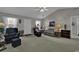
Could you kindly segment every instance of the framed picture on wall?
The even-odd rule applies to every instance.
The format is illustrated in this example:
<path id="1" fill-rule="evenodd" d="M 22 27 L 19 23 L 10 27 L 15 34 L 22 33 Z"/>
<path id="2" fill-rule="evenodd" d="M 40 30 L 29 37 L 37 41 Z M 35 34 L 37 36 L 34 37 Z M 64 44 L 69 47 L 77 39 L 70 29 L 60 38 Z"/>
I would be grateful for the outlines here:
<path id="1" fill-rule="evenodd" d="M 19 19 L 19 24 L 21 24 L 21 19 Z"/>

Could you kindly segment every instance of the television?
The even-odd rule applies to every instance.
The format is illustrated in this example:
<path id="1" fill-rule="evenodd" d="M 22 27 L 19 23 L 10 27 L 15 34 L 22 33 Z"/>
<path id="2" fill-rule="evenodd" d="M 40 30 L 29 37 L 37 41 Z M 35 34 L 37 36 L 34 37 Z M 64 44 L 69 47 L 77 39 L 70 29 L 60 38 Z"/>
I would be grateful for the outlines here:
<path id="1" fill-rule="evenodd" d="M 50 21 L 49 23 L 49 27 L 55 27 L 55 21 Z"/>

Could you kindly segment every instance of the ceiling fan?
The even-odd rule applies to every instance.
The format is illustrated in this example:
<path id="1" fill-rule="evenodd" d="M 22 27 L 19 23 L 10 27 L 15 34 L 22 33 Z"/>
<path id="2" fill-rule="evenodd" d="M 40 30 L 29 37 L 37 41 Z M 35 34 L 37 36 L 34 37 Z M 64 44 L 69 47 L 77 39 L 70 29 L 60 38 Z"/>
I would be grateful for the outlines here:
<path id="1" fill-rule="evenodd" d="M 44 12 L 48 11 L 47 7 L 37 7 L 34 9 L 40 12 Z"/>

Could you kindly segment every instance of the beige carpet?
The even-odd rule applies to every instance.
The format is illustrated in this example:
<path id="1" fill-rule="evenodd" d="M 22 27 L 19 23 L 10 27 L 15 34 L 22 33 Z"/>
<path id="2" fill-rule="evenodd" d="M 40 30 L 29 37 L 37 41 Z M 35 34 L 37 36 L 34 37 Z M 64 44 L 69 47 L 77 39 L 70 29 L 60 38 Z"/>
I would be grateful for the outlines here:
<path id="1" fill-rule="evenodd" d="M 23 37 L 21 38 L 22 40 L 22 45 L 16 48 L 14 48 L 9 44 L 7 45 L 7 49 L 1 52 L 78 52 L 79 50 L 79 40 L 68 39 L 64 38 L 58 38 L 45 36 L 43 35 L 42 37 L 28 36 Z"/>

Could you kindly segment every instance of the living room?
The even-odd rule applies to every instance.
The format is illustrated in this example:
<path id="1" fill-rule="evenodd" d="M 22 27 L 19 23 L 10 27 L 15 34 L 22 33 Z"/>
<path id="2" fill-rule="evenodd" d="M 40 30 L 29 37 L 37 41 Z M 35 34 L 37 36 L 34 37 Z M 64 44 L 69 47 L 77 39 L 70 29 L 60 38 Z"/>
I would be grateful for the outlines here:
<path id="1" fill-rule="evenodd" d="M 2 8 L 0 7 L 0 24 L 2 25 L 0 26 L 1 28 L 4 28 L 0 30 L 0 31 L 2 31 L 2 35 L 5 37 L 3 39 L 4 39 L 4 41 L 6 41 L 7 43 L 10 43 L 10 44 L 6 44 L 4 43 L 6 48 L 7 48 L 1 52 L 15 52 L 16 51 L 16 52 L 30 52 L 31 51 L 31 52 L 42 52 L 43 51 L 43 52 L 53 52 L 53 51 L 78 51 L 79 50 L 79 46 L 78 45 L 79 44 L 78 38 L 79 39 L 79 31 L 78 32 L 79 28 L 78 28 L 79 27 L 79 21 L 78 21 L 78 18 L 79 18 L 79 8 L 75 8 L 73 7 L 73 8 L 67 8 L 67 7 L 47 7 L 47 8 L 41 7 L 41 8 L 40 7 L 4 7 Z M 14 36 L 15 37 L 15 35 L 17 36 L 17 38 L 20 38 L 21 39 L 21 43 L 20 46 L 18 46 L 15 48 L 13 47 L 12 43 L 13 43 L 14 40 L 13 39 L 16 39 L 16 38 L 10 38 L 10 39 L 12 39 L 11 41 L 10 40 L 8 40 L 9 39 L 9 35 L 10 37 Z M 40 33 L 40 34 L 43 34 L 41 36 L 38 37 L 37 34 L 34 35 L 33 29 L 34 27 L 38 27 L 39 28 L 40 32 L 42 31 L 42 33 Z M 11 31 L 13 31 L 13 28 L 17 28 L 16 31 L 13 32 L 10 34 L 9 32 Z M 17 34 L 14 35 L 13 33 L 17 31 L 17 33 L 19 33 L 18 35 L 21 35 L 18 37 Z M 39 36 L 39 31 L 37 31 Z M 22 10 L 24 10 L 23 12 Z M 7 31 L 9 31 L 7 32 Z M 69 40 L 69 39 L 71 39 Z M 77 46 L 75 47 L 75 46 Z M 30 16 L 31 16 L 31 17 Z M 74 20 L 75 20 L 75 21 Z M 39 26 L 38 25 L 39 25 Z M 9 28 L 9 29 L 8 28 Z M 3 29 L 4 29 L 4 30 Z M 7 29 L 8 29 L 8 30 Z M 3 30 L 3 31 L 2 31 Z M 9 33 L 9 34 L 8 34 Z M 6 38 L 7 38 L 7 39 Z M 5 39 L 6 39 L 6 40 Z M 12 40 L 13 40 L 13 41 Z M 60 48 L 61 47 L 61 48 Z"/>
<path id="2" fill-rule="evenodd" d="M 78 34 L 79 34 L 78 30 L 79 30 L 78 26 L 79 28 L 79 20 L 78 22 L 79 16 L 78 17 L 79 13 L 79 8 L 67 8 L 65 9 L 58 10 L 51 14 L 49 16 L 44 19 L 44 24 L 45 28 L 50 30 L 51 29 L 55 29 L 53 30 L 57 29 L 55 27 L 57 24 L 60 28 L 60 30 L 66 30 L 64 31 L 68 30 L 70 33 L 71 34 L 66 34 L 70 36 L 69 38 L 79 38 Z M 50 21 L 51 22 L 54 22 L 54 26 L 52 25 L 53 26 L 49 26 Z M 52 33 L 52 32 L 51 31 L 51 33 Z"/>

